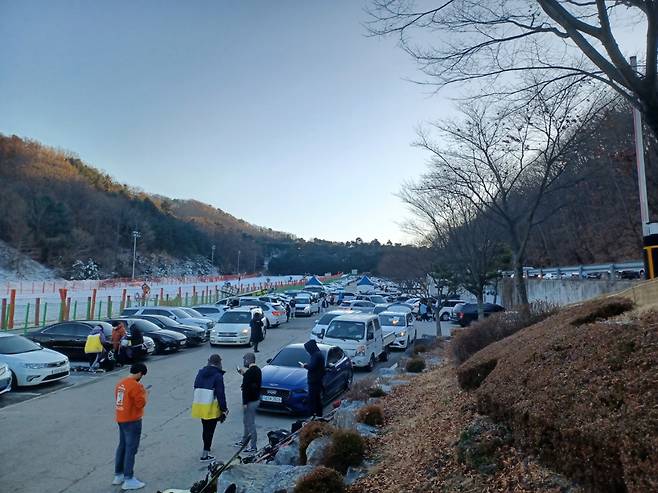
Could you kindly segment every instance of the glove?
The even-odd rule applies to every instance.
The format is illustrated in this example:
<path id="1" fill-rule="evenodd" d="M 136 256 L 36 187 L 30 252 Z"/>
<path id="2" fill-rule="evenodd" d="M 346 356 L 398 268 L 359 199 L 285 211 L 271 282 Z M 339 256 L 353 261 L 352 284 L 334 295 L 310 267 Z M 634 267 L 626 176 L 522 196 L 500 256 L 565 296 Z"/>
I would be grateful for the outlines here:
<path id="1" fill-rule="evenodd" d="M 220 423 L 223 423 L 226 419 L 228 412 L 228 410 L 224 411 L 223 410 L 219 418 L 218 419 Z"/>

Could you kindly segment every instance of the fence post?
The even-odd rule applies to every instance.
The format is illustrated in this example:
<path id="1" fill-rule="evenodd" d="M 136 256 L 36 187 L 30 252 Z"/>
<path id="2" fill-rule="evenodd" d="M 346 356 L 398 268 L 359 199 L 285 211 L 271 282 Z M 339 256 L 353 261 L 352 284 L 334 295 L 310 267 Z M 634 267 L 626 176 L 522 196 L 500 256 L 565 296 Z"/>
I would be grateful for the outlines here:
<path id="1" fill-rule="evenodd" d="M 6 298 L 2 298 L 1 304 L 0 315 L 0 329 L 5 330 L 6 328 L 7 305 L 7 300 Z"/>
<path id="2" fill-rule="evenodd" d="M 159 306 L 160 304 L 158 296 L 160 295 L 156 294 L 155 297 L 154 306 Z"/>
<path id="3" fill-rule="evenodd" d="M 38 296 L 35 301 L 35 308 L 34 323 L 35 327 L 39 327 L 40 315 L 40 299 Z"/>
<path id="4" fill-rule="evenodd" d="M 131 307 L 131 297 L 129 294 L 126 299 L 126 305 L 127 307 Z"/>
<path id="5" fill-rule="evenodd" d="M 108 301 L 107 299 L 108 304 L 107 309 L 107 317 L 110 318 L 112 317 L 112 301 L 111 296 L 108 296 Z"/>
<path id="6" fill-rule="evenodd" d="M 42 325 L 45 326 L 46 324 L 47 316 L 47 312 L 48 304 L 46 301 L 44 304 L 43 316 L 43 320 Z"/>
<path id="7" fill-rule="evenodd" d="M 183 306 L 188 306 L 188 294 L 186 291 L 185 296 L 185 305 Z"/>
<path id="8" fill-rule="evenodd" d="M 24 335 L 28 334 L 27 333 L 27 329 L 29 321 L 29 317 L 30 303 L 28 302 L 26 307 L 26 311 L 24 324 L 23 331 Z"/>
<path id="9" fill-rule="evenodd" d="M 162 301 L 164 298 L 164 289 L 162 286 L 160 289 L 160 293 L 159 300 L 160 298 L 160 303 L 162 303 Z"/>
<path id="10" fill-rule="evenodd" d="M 127 290 L 125 287 L 122 291 L 122 294 L 120 306 L 121 312 L 126 306 L 126 302 Z"/>
<path id="11" fill-rule="evenodd" d="M 74 300 L 73 307 L 73 316 L 72 320 L 76 320 L 77 318 L 77 300 Z"/>
<path id="12" fill-rule="evenodd" d="M 92 318 L 95 311 L 96 302 L 97 290 L 98 289 L 94 288 L 92 290 L 91 303 L 91 307 L 90 311 L 91 315 L 89 318 Z"/>
<path id="13" fill-rule="evenodd" d="M 98 319 L 101 319 L 102 303 L 103 303 L 102 300 L 99 300 L 98 305 Z"/>
<path id="14" fill-rule="evenodd" d="M 67 320 L 67 322 L 70 318 L 71 298 L 69 297 L 66 302 L 65 309 L 66 310 L 65 315 L 65 320 Z"/>
<path id="15" fill-rule="evenodd" d="M 16 289 L 12 289 L 10 292 L 10 297 L 8 315 L 8 319 L 6 327 L 13 330 L 14 324 L 14 320 L 16 297 Z"/>

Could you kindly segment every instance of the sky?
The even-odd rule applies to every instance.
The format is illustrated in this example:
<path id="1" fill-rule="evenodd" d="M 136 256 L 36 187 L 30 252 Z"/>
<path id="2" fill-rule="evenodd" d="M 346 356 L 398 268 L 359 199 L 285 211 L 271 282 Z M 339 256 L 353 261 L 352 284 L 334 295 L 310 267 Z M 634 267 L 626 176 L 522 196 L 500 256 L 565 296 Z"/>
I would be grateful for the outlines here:
<path id="1" fill-rule="evenodd" d="M 295 234 L 306 239 L 409 241 L 400 226 L 408 213 L 396 195 L 405 180 L 416 179 L 425 169 L 427 155 L 412 146 L 418 125 L 445 115 L 453 108 L 447 93 L 433 96 L 427 88 L 408 81 L 419 76 L 413 61 L 389 39 L 367 37 L 365 3 L 357 0 L 307 1 L 128 1 L 96 2 L 67 0 L 29 1 L 0 0 L 0 133 L 35 139 L 49 146 L 66 149 L 120 181 L 151 193 L 203 201 L 252 223 Z"/>

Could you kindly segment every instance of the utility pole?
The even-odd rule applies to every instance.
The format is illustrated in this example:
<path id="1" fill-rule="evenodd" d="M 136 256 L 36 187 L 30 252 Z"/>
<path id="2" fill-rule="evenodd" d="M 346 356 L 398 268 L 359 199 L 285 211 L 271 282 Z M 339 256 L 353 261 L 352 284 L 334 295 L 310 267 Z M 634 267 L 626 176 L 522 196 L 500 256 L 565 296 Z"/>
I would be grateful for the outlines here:
<path id="1" fill-rule="evenodd" d="M 638 180 L 641 218 L 643 238 L 645 273 L 646 279 L 652 279 L 658 276 L 658 223 L 650 222 L 645 166 L 644 145 L 643 136 L 642 119 L 640 111 L 635 107 L 633 107 L 634 130 Z M 630 64 L 633 70 L 637 72 L 637 58 L 633 55 L 630 59 Z"/>
<path id="2" fill-rule="evenodd" d="M 139 231 L 135 230 L 133 230 L 131 234 L 133 239 L 133 250 L 132 271 L 132 280 L 134 280 L 135 276 L 136 254 L 136 250 L 137 238 L 141 237 L 141 235 Z"/>
<path id="3" fill-rule="evenodd" d="M 240 256 L 241 252 L 242 251 L 238 250 L 237 263 L 238 284 L 238 294 L 240 291 L 241 285 L 240 266 Z"/>

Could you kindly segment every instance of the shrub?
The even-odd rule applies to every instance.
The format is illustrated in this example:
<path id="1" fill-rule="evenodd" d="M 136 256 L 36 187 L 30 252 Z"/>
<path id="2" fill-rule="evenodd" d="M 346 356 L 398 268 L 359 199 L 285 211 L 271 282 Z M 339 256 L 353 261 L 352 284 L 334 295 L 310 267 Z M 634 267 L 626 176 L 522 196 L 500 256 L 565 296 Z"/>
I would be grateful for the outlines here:
<path id="1" fill-rule="evenodd" d="M 354 430 L 336 430 L 332 435 L 330 445 L 327 450 L 323 459 L 323 465 L 336 470 L 342 474 L 345 474 L 349 466 L 357 466 L 362 463 L 365 456 L 365 452 L 366 448 L 364 439 Z"/>
<path id="2" fill-rule="evenodd" d="M 375 385 L 375 377 L 368 377 L 362 379 L 358 381 L 353 382 L 352 386 L 348 392 L 344 394 L 344 399 L 348 400 L 363 401 L 367 400 L 370 396 L 370 391 Z"/>
<path id="3" fill-rule="evenodd" d="M 581 314 L 572 321 L 572 325 L 578 326 L 594 322 L 598 320 L 604 320 L 621 314 L 632 309 L 634 305 L 633 301 L 627 298 L 616 297 L 600 300 L 593 303 L 593 304 L 586 313 Z"/>
<path id="4" fill-rule="evenodd" d="M 369 389 L 368 395 L 372 398 L 377 398 L 382 397 L 387 395 L 387 394 L 380 386 L 376 386 Z"/>
<path id="5" fill-rule="evenodd" d="M 336 470 L 321 466 L 319 466 L 308 474 L 299 479 L 294 489 L 294 493 L 343 493 L 346 491 L 342 476 Z"/>
<path id="6" fill-rule="evenodd" d="M 413 348 L 413 353 L 416 354 L 424 353 L 428 351 L 428 349 L 427 345 L 420 343 L 419 344 L 415 344 Z"/>
<path id="7" fill-rule="evenodd" d="M 407 372 L 416 373 L 420 373 L 425 369 L 426 365 L 424 359 L 420 357 L 415 356 L 407 361 L 405 368 Z"/>
<path id="8" fill-rule="evenodd" d="M 516 312 L 505 312 L 494 314 L 483 320 L 475 322 L 467 328 L 456 332 L 453 338 L 451 346 L 453 355 L 457 363 L 461 364 L 478 351 L 491 344 L 507 337 L 526 327 L 533 325 L 549 317 L 557 312 L 557 307 L 546 303 L 533 303 L 527 309 Z"/>
<path id="9" fill-rule="evenodd" d="M 300 464 L 306 464 L 306 451 L 310 443 L 317 438 L 330 435 L 334 432 L 334 428 L 326 422 L 318 421 L 311 421 L 304 426 L 301 430 L 299 436 Z"/>
<path id="10" fill-rule="evenodd" d="M 382 426 L 384 423 L 383 411 L 380 405 L 372 405 L 364 406 L 358 411 L 357 416 L 357 421 L 365 424 L 371 426 Z"/>

